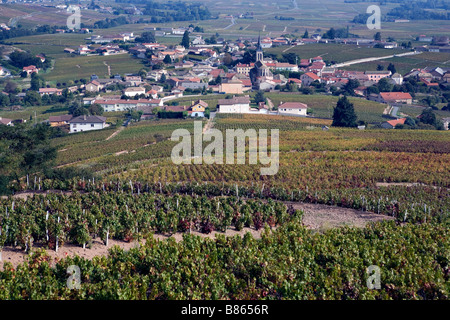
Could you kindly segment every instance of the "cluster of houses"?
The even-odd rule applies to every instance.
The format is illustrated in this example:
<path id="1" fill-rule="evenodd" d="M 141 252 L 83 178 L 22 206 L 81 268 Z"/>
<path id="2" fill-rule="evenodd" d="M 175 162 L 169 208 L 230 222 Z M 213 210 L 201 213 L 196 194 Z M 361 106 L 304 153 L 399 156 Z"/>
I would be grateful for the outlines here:
<path id="1" fill-rule="evenodd" d="M 450 38 L 447 36 L 432 37 L 430 36 L 422 35 L 417 38 L 417 41 L 422 42 L 428 42 L 431 43 L 426 45 L 415 47 L 416 51 L 421 52 L 450 52 Z"/>
<path id="2" fill-rule="evenodd" d="M 413 104 L 413 98 L 409 93 L 397 92 L 384 92 L 377 94 L 368 94 L 368 88 L 385 78 L 392 84 L 401 85 L 406 77 L 413 77 L 429 86 L 439 86 L 440 82 L 450 82 L 450 68 L 433 68 L 415 69 L 405 75 L 388 71 L 347 71 L 328 66 L 320 56 L 309 59 L 301 59 L 294 64 L 276 61 L 264 56 L 263 50 L 274 46 L 289 45 L 302 45 L 316 42 L 331 41 L 314 34 L 311 38 L 291 41 L 285 38 L 258 38 L 257 42 L 239 40 L 234 43 L 226 43 L 227 52 L 217 50 L 217 46 L 224 48 L 223 40 L 217 39 L 218 44 L 207 45 L 201 36 L 196 37 L 188 49 L 178 45 L 168 46 L 157 43 L 139 43 L 129 47 L 126 52 L 113 42 L 134 40 L 134 33 L 122 33 L 118 35 L 106 36 L 91 36 L 87 39 L 93 44 L 80 46 L 76 49 L 65 48 L 65 52 L 83 55 L 108 55 L 128 52 L 138 58 L 147 60 L 150 65 L 166 63 L 169 56 L 171 68 L 155 68 L 144 75 L 128 74 L 123 76 L 115 75 L 109 78 L 101 78 L 93 74 L 88 83 L 66 88 L 72 92 L 98 93 L 96 98 L 87 97 L 83 98 L 85 105 L 97 103 L 107 112 L 138 110 L 143 112 L 142 119 L 154 116 L 153 111 L 156 107 L 163 111 L 186 112 L 193 117 L 203 117 L 208 104 L 202 100 L 194 101 L 188 106 L 167 106 L 167 102 L 182 96 L 186 92 L 191 91 L 233 94 L 233 99 L 219 99 L 217 109 L 219 113 L 232 113 L 269 114 L 307 116 L 308 105 L 297 102 L 282 102 L 274 111 L 263 103 L 251 107 L 249 96 L 242 96 L 247 92 L 254 90 L 271 91 L 289 83 L 299 87 L 308 87 L 315 83 L 325 84 L 327 89 L 342 87 L 352 79 L 359 80 L 360 86 L 354 92 L 367 99 L 392 105 L 399 104 Z M 68 126 L 71 132 L 77 132 L 102 129 L 106 126 L 106 118 L 95 116 L 85 116 L 74 118 L 68 116 L 50 117 L 49 121 L 52 126 Z M 248 64 L 239 63 L 229 69 L 222 66 L 225 55 L 230 54 L 232 60 L 237 61 L 244 57 L 246 49 L 256 49 L 256 60 Z M 333 39 L 334 42 L 372 46 L 381 44 L 386 47 L 396 47 L 392 44 L 366 39 Z M 116 84 L 124 88 L 121 96 L 107 96 L 99 93 L 108 92 L 110 86 Z M 52 88 L 40 88 L 39 95 L 63 95 L 63 89 Z M 182 35 L 188 28 L 161 28 L 155 31 Z M 300 78 L 287 78 L 278 71 L 301 72 Z M 35 66 L 27 66 L 22 69 L 29 75 L 40 70 Z M 163 76 L 168 87 L 168 91 L 156 84 Z"/>

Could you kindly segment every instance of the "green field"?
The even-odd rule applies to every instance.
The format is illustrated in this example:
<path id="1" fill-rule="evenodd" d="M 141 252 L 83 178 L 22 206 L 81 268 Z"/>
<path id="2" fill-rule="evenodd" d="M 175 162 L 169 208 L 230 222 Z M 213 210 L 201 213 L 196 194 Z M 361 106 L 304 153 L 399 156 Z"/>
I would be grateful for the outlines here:
<path id="1" fill-rule="evenodd" d="M 398 73 L 405 74 L 413 69 L 429 67 L 437 67 L 450 68 L 450 53 L 440 53 L 426 52 L 419 55 L 403 57 L 395 57 L 391 59 L 381 60 L 353 65 L 344 67 L 341 69 L 359 71 L 372 70 L 376 70 L 378 65 L 383 65 L 386 69 L 390 63 L 394 64 Z"/>
<path id="2" fill-rule="evenodd" d="M 310 44 L 288 48 L 285 46 L 271 48 L 264 51 L 268 53 L 277 54 L 280 58 L 283 53 L 295 53 L 302 59 L 308 59 L 320 56 L 325 60 L 330 62 L 333 61 L 337 63 L 359 59 L 373 57 L 380 57 L 407 52 L 407 51 L 400 49 L 387 49 L 363 48 L 355 45 L 333 44 L 325 44 L 319 43 L 317 44 Z"/>
<path id="3" fill-rule="evenodd" d="M 282 102 L 299 102 L 307 104 L 313 111 L 313 116 L 327 118 L 332 118 L 333 110 L 336 105 L 339 98 L 334 96 L 316 95 L 286 94 L 270 93 L 266 93 L 265 96 L 271 99 L 275 106 L 278 106 Z M 382 117 L 383 112 L 386 107 L 386 105 L 360 98 L 349 97 L 349 99 L 354 105 L 355 111 L 358 116 L 358 120 L 361 120 L 369 122 L 382 122 L 387 120 Z"/>
<path id="4" fill-rule="evenodd" d="M 35 121 L 35 117 L 38 122 L 46 120 L 51 116 L 59 115 L 63 114 L 67 114 L 67 110 L 59 111 L 52 111 L 52 106 L 34 106 L 32 107 L 24 107 L 23 109 L 14 111 L 4 110 L 0 110 L 0 117 L 6 118 L 14 120 L 19 119 L 23 119 L 29 121 L 30 115 Z"/>
<path id="5" fill-rule="evenodd" d="M 120 55 L 106 56 L 81 56 L 69 57 L 58 59 L 55 63 L 54 69 L 47 75 L 44 76 L 47 81 L 58 82 L 62 82 L 76 79 L 89 78 L 93 74 L 97 74 L 100 78 L 109 77 L 107 64 L 111 67 L 111 75 L 129 73 L 137 73 L 143 66 L 140 60 L 134 58 L 128 54 L 118 54 Z"/>

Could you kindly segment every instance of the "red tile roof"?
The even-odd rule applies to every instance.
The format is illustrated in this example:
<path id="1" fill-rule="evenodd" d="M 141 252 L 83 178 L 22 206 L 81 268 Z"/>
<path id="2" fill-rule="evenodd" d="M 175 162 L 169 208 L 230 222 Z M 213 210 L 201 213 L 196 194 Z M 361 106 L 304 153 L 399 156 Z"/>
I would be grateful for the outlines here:
<path id="1" fill-rule="evenodd" d="M 391 120 L 386 122 L 388 123 L 394 127 L 399 124 L 404 124 L 406 120 L 406 118 L 401 118 L 403 119 Z"/>
<path id="2" fill-rule="evenodd" d="M 412 99 L 412 97 L 409 93 L 397 92 L 384 92 L 380 94 L 384 101 L 400 100 L 405 100 Z"/>
<path id="3" fill-rule="evenodd" d="M 313 79 L 314 80 L 319 80 L 320 78 L 320 77 L 313 73 L 310 72 L 305 74 L 306 75 Z"/>

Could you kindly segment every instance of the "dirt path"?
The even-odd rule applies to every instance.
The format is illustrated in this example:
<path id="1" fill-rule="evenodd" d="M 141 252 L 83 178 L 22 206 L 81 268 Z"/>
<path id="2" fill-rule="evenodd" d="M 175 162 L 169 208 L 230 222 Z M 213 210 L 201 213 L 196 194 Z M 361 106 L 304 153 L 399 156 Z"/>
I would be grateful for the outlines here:
<path id="1" fill-rule="evenodd" d="M 117 135 L 123 130 L 124 130 L 125 127 L 121 126 L 120 128 L 119 126 L 119 129 L 113 133 L 107 138 L 104 140 L 107 141 L 111 139 Z"/>
<path id="2" fill-rule="evenodd" d="M 332 228 L 348 226 L 353 227 L 363 228 L 370 222 L 378 222 L 386 220 L 394 220 L 393 218 L 388 216 L 346 208 L 339 207 L 320 204 L 301 203 L 293 202 L 283 202 L 288 205 L 291 204 L 295 209 L 304 210 L 303 223 L 307 228 L 315 230 L 322 230 Z"/>

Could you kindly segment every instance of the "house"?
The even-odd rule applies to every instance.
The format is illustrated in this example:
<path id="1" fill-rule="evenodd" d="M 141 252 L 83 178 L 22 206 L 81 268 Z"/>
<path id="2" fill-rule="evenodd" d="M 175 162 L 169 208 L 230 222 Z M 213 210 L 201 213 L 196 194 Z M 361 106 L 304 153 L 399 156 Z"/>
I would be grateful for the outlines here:
<path id="1" fill-rule="evenodd" d="M 39 70 L 36 66 L 32 65 L 25 67 L 23 67 L 23 72 L 26 72 L 28 77 L 30 75 L 33 73 L 38 73 L 39 71 Z"/>
<path id="2" fill-rule="evenodd" d="M 2 76 L 6 73 L 5 72 L 2 66 L 0 66 L 0 76 Z"/>
<path id="3" fill-rule="evenodd" d="M 140 76 L 136 76 L 128 75 L 130 76 L 125 76 L 124 80 L 125 82 L 129 82 L 131 86 L 139 86 L 142 82 L 142 80 Z"/>
<path id="4" fill-rule="evenodd" d="M 248 76 L 249 76 L 250 72 L 250 71 L 254 66 L 254 64 L 253 63 L 249 64 L 242 64 L 240 63 L 236 65 L 236 71 L 238 74 L 242 74 Z M 217 70 L 221 70 L 223 69 L 219 69 Z"/>
<path id="5" fill-rule="evenodd" d="M 124 95 L 126 95 L 128 97 L 134 97 L 137 95 L 145 95 L 146 93 L 146 92 L 145 88 L 141 87 L 129 87 L 124 90 Z"/>
<path id="6" fill-rule="evenodd" d="M 305 68 L 311 65 L 311 61 L 308 59 L 301 59 L 300 62 L 299 66 L 303 68 Z"/>
<path id="7" fill-rule="evenodd" d="M 70 133 L 80 132 L 87 131 L 98 130 L 102 129 L 106 127 L 106 117 L 97 116 L 93 116 L 81 115 L 83 116 L 76 117 L 72 119 L 69 121 L 70 127 Z"/>
<path id="8" fill-rule="evenodd" d="M 302 103 L 296 102 L 287 102 L 283 103 L 281 102 L 278 108 L 278 113 L 282 115 L 284 114 L 289 115 L 297 115 L 306 116 L 307 114 L 307 105 Z"/>
<path id="9" fill-rule="evenodd" d="M 100 99 L 95 101 L 92 103 L 97 103 L 103 108 L 105 112 L 111 112 L 124 111 L 137 108 L 142 106 L 143 107 L 159 107 L 163 106 L 163 101 L 160 99 L 149 99 L 151 100 L 146 99 L 132 100 L 116 99 L 108 100 Z"/>
<path id="10" fill-rule="evenodd" d="M 417 41 L 422 42 L 431 42 L 433 41 L 433 37 L 424 35 L 420 35 L 417 40 Z"/>
<path id="11" fill-rule="evenodd" d="M 403 103 L 408 104 L 412 104 L 412 100 L 413 100 L 412 96 L 408 93 L 400 92 L 383 92 L 379 94 L 379 96 L 378 101 L 382 103 L 392 104 Z"/>
<path id="12" fill-rule="evenodd" d="M 50 126 L 54 127 L 58 127 L 66 125 L 68 125 L 70 120 L 72 120 L 73 116 L 68 114 L 69 115 L 51 116 L 50 115 L 49 120 Z"/>
<path id="13" fill-rule="evenodd" d="M 241 80 L 237 79 L 221 83 L 219 86 L 219 90 L 221 93 L 230 94 L 242 94 L 243 92 L 243 83 Z"/>
<path id="14" fill-rule="evenodd" d="M 446 117 L 448 118 L 443 118 L 442 120 L 444 127 L 445 130 L 449 130 L 450 129 L 449 127 L 450 121 L 450 117 Z"/>
<path id="15" fill-rule="evenodd" d="M 450 83 L 450 72 L 448 72 L 443 76 L 442 80 L 446 83 Z"/>
<path id="16" fill-rule="evenodd" d="M 406 118 L 401 118 L 403 119 L 392 120 L 385 122 L 381 124 L 381 127 L 387 129 L 393 129 L 399 124 L 404 124 L 406 120 Z"/>
<path id="17" fill-rule="evenodd" d="M 368 78 L 369 80 L 377 83 L 382 79 L 391 76 L 392 72 L 390 71 L 367 71 L 364 73 Z"/>
<path id="18" fill-rule="evenodd" d="M 401 75 L 402 74 L 397 73 L 393 74 L 391 78 L 395 84 L 400 85 L 404 84 L 403 83 L 403 76 Z"/>
<path id="19" fill-rule="evenodd" d="M 97 81 L 98 80 L 94 80 L 88 83 L 87 83 L 85 87 L 86 91 L 91 92 L 98 92 L 103 89 L 104 86 Z"/>
<path id="20" fill-rule="evenodd" d="M 45 62 L 46 58 L 42 55 L 36 55 L 37 59 L 38 57 L 42 63 Z"/>
<path id="21" fill-rule="evenodd" d="M 307 87 L 311 85 L 314 81 L 318 81 L 321 82 L 321 78 L 315 74 L 311 72 L 309 72 L 300 76 L 300 80 L 302 81 L 303 86 Z"/>
<path id="22" fill-rule="evenodd" d="M 0 117 L 0 124 L 8 126 L 13 126 L 12 121 L 11 119 L 4 118 Z"/>
<path id="23" fill-rule="evenodd" d="M 202 36 L 196 36 L 196 38 L 192 41 L 192 45 L 205 45 L 205 41 L 203 40 Z"/>
<path id="24" fill-rule="evenodd" d="M 185 88 L 187 89 L 196 90 L 201 90 L 208 87 L 208 84 L 203 82 L 192 80 L 194 79 L 190 79 L 186 80 L 183 80 L 180 85 Z"/>
<path id="25" fill-rule="evenodd" d="M 243 97 L 234 97 L 231 99 L 219 99 L 218 102 L 218 112 L 221 113 L 249 113 L 250 111 L 250 98 L 247 96 Z"/>
<path id="26" fill-rule="evenodd" d="M 61 96 L 63 91 L 62 89 L 52 88 L 39 88 L 39 93 L 41 97 L 46 94 L 48 95 L 52 95 L 55 94 L 59 96 Z"/>
<path id="27" fill-rule="evenodd" d="M 189 112 L 192 118 L 193 117 L 204 117 L 204 113 L 208 105 L 205 101 L 201 100 L 197 100 L 196 102 L 193 102 L 190 108 Z"/>
<path id="28" fill-rule="evenodd" d="M 294 64 L 284 63 L 276 63 L 275 68 L 275 70 L 280 71 L 285 71 L 298 72 L 299 70 L 298 66 Z"/>

